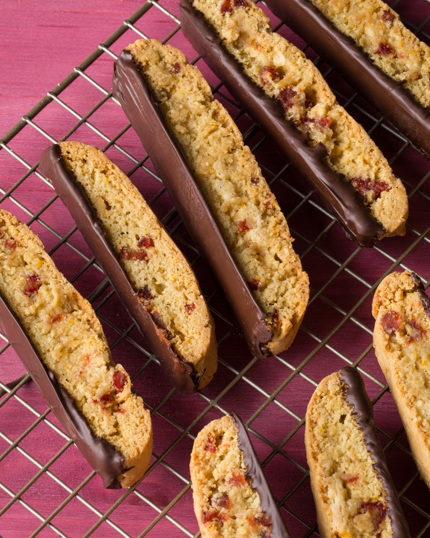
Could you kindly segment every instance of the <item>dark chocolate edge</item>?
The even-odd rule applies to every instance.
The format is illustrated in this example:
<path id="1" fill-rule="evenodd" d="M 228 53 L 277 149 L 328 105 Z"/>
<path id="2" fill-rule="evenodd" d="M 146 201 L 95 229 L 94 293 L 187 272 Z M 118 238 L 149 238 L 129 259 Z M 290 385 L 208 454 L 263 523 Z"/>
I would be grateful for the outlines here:
<path id="1" fill-rule="evenodd" d="M 116 477 L 126 472 L 124 465 L 125 457 L 112 445 L 102 437 L 95 435 L 85 418 L 77 407 L 75 401 L 58 381 L 53 373 L 42 361 L 31 340 L 27 335 L 18 318 L 4 298 L 0 294 L 0 322 L 3 332 L 37 386 L 43 397 L 82 454 L 91 466 L 101 477 L 105 488 L 118 489 L 122 487 Z"/>
<path id="2" fill-rule="evenodd" d="M 403 87 L 403 82 L 396 81 L 381 71 L 368 55 L 349 37 L 342 33 L 308 0 L 267 0 L 266 4 L 273 13 L 308 43 L 354 87 L 374 105 L 411 143 L 414 147 L 428 158 L 430 157 L 430 115 L 415 99 L 409 90 Z"/>
<path id="3" fill-rule="evenodd" d="M 243 454 L 243 459 L 246 466 L 246 478 L 250 478 L 252 482 L 252 487 L 257 490 L 260 500 L 260 505 L 262 510 L 271 520 L 271 536 L 274 538 L 291 538 L 279 509 L 275 501 L 269 484 L 265 476 L 257 455 L 244 425 L 241 419 L 235 412 L 229 413 L 233 419 L 234 425 L 238 428 L 239 447 Z"/>
<path id="4" fill-rule="evenodd" d="M 309 136 L 297 130 L 290 121 L 285 120 L 282 106 L 274 99 L 268 96 L 242 72 L 240 65 L 222 45 L 222 40 L 201 12 L 192 6 L 192 0 L 180 0 L 180 16 L 183 33 L 211 69 L 222 81 L 228 90 L 242 107 L 269 135 L 293 164 L 295 168 L 310 184 L 312 188 L 316 189 L 320 197 L 335 217 L 344 230 L 348 239 L 354 239 L 360 246 L 370 247 L 386 233 L 383 227 L 371 214 L 368 208 L 362 205 L 362 197 L 352 185 L 340 174 L 333 172 L 323 160 L 327 155 L 325 147 L 320 143 L 313 147 L 308 146 Z"/>
<path id="5" fill-rule="evenodd" d="M 266 344 L 272 339 L 273 333 L 265 322 L 266 315 L 255 300 L 236 264 L 228 248 L 211 211 L 194 177 L 185 160 L 178 143 L 169 131 L 161 111 L 131 53 L 125 49 L 114 64 L 113 93 L 121 105 L 152 161 L 191 236 L 197 244 L 199 251 L 207 261 L 225 293 L 235 315 L 239 329 L 244 336 L 252 355 L 265 359 L 270 354 Z"/>
<path id="6" fill-rule="evenodd" d="M 173 350 L 163 332 L 154 322 L 151 315 L 143 306 L 131 284 L 104 232 L 102 224 L 96 216 L 93 208 L 83 188 L 76 180 L 74 174 L 67 169 L 61 156 L 59 145 L 54 145 L 47 148 L 43 153 L 40 160 L 39 168 L 51 181 L 57 193 L 71 214 L 84 238 L 100 264 L 128 313 L 140 331 L 148 341 L 156 357 L 176 388 L 183 393 L 191 394 L 198 390 L 198 385 L 204 372 L 197 374 L 192 364 L 188 363 Z"/>
<path id="7" fill-rule="evenodd" d="M 371 457 L 374 462 L 373 467 L 377 472 L 377 476 L 381 479 L 386 494 L 388 513 L 390 518 L 394 538 L 410 538 L 410 533 L 397 494 L 392 478 L 387 465 L 383 449 L 376 431 L 374 420 L 373 407 L 365 389 L 364 382 L 360 374 L 355 368 L 349 367 L 344 367 L 339 373 L 341 381 L 345 386 L 344 397 L 348 405 L 353 408 L 352 414 L 355 416 L 355 421 L 364 434 L 364 440 L 368 451 Z"/>
<path id="8" fill-rule="evenodd" d="M 421 302 L 424 309 L 428 317 L 430 318 L 430 297 L 426 294 L 424 286 L 421 280 L 418 276 L 417 274 L 412 272 L 410 275 L 417 287 L 416 290 L 420 297 Z"/>

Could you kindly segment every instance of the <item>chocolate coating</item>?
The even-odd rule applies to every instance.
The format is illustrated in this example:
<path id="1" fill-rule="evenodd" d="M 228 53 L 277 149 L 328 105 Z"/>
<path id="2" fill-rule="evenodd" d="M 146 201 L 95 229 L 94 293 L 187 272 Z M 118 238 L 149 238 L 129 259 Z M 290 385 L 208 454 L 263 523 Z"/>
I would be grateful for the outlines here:
<path id="1" fill-rule="evenodd" d="M 260 500 L 260 504 L 262 511 L 271 519 L 271 528 L 270 533 L 273 538 L 291 538 L 274 498 L 255 451 L 242 420 L 235 413 L 231 413 L 235 425 L 238 429 L 239 445 L 243 455 L 244 462 L 247 468 L 246 477 L 250 477 L 252 481 L 252 487 L 257 490 Z"/>
<path id="2" fill-rule="evenodd" d="M 384 229 L 376 220 L 362 203 L 362 198 L 355 188 L 339 174 L 333 172 L 323 160 L 327 155 L 325 147 L 321 144 L 311 147 L 307 143 L 309 139 L 308 134 L 299 132 L 291 122 L 285 119 L 282 106 L 275 100 L 268 96 L 242 72 L 240 65 L 222 46 L 222 41 L 201 13 L 190 4 L 190 0 L 180 0 L 180 16 L 183 33 L 211 69 L 223 82 L 228 90 L 248 114 L 265 130 L 293 164 L 297 170 L 310 184 L 316 190 L 323 201 L 344 229 L 348 238 L 354 240 L 362 246 L 370 247 L 385 234 Z"/>
<path id="3" fill-rule="evenodd" d="M 314 6 L 307 0 L 267 0 L 266 4 L 273 13 L 306 41 L 312 48 L 341 74 L 351 85 L 371 103 L 420 151 L 430 157 L 430 114 L 417 102 L 409 91 L 403 87 L 403 82 L 399 82 L 392 79 L 378 68 L 364 51 L 350 38 L 344 35 Z"/>
<path id="4" fill-rule="evenodd" d="M 387 465 L 382 447 L 377 434 L 374 422 L 373 407 L 371 402 L 366 392 L 362 377 L 356 369 L 351 367 L 347 367 L 340 370 L 341 381 L 345 384 L 346 388 L 344 395 L 345 399 L 349 406 L 353 407 L 352 413 L 359 428 L 363 431 L 366 447 L 374 463 L 373 467 L 377 472 L 378 476 L 382 481 L 386 495 L 388 514 L 390 518 L 393 534 L 393 538 L 410 538 L 409 530 L 401 508 L 399 500 L 389 471 Z"/>
<path id="5" fill-rule="evenodd" d="M 111 245 L 108 240 L 101 224 L 95 215 L 93 208 L 82 187 L 76 180 L 73 174 L 67 169 L 61 156 L 59 145 L 54 145 L 47 148 L 41 156 L 39 168 L 51 181 L 56 191 L 74 219 L 85 240 L 96 258 L 99 262 L 133 321 L 145 337 L 154 353 L 175 387 L 183 393 L 192 394 L 197 390 L 202 374 L 197 374 L 192 364 L 188 363 L 175 353 L 166 337 L 162 327 L 157 326 L 150 314 L 144 307 L 128 279 Z"/>
<path id="6" fill-rule="evenodd" d="M 86 420 L 77 407 L 74 400 L 57 380 L 53 372 L 44 365 L 30 339 L 27 335 L 17 317 L 2 296 L 0 296 L 0 323 L 2 330 L 43 396 L 45 400 L 89 464 L 101 477 L 105 488 L 114 489 L 122 488 L 116 477 L 125 472 L 124 465 L 125 458 L 116 448 L 103 438 L 95 435 Z"/>
<path id="7" fill-rule="evenodd" d="M 257 304 L 234 261 L 208 205 L 201 192 L 193 175 L 180 151 L 179 146 L 170 134 L 160 109 L 148 87 L 130 52 L 123 51 L 114 65 L 113 93 L 120 103 L 152 161 L 179 213 L 188 231 L 195 241 L 200 252 L 208 262 L 229 301 L 236 318 L 239 329 L 244 336 L 252 354 L 262 359 L 270 353 L 265 346 L 271 339 L 273 333 L 267 326 L 265 320 L 266 315 Z"/>
<path id="8" fill-rule="evenodd" d="M 420 297 L 421 302 L 426 313 L 429 318 L 430 316 L 430 297 L 426 294 L 424 286 L 421 280 L 415 273 L 411 273 L 410 275 L 417 286 L 416 290 L 418 293 Z"/>

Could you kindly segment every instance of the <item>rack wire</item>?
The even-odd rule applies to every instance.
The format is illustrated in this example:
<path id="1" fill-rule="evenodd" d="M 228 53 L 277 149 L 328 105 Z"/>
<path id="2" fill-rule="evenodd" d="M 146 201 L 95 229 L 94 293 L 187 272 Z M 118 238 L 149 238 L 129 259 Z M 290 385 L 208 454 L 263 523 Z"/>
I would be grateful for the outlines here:
<path id="1" fill-rule="evenodd" d="M 190 59 L 192 50 L 181 33 L 176 2 L 148 0 L 62 82 L 51 91 L 0 140 L 0 160 L 21 165 L 23 174 L 7 188 L 0 187 L 1 207 L 12 211 L 39 234 L 59 267 L 93 305 L 102 322 L 116 361 L 124 364 L 153 416 L 155 443 L 150 467 L 141 481 L 128 490 L 103 491 L 100 479 L 91 471 L 25 374 L 15 386 L 7 383 L 20 372 L 19 361 L 3 335 L 0 363 L 5 369 L 0 378 L 0 531 L 2 538 L 28 536 L 89 537 L 200 536 L 192 507 L 188 465 L 193 439 L 206 422 L 233 410 L 243 416 L 292 536 L 305 538 L 318 534 L 303 441 L 305 406 L 321 378 L 345 365 L 355 365 L 362 374 L 374 405 L 377 426 L 413 537 L 430 536 L 430 493 L 420 480 L 398 414 L 372 350 L 371 297 L 381 279 L 394 270 L 415 270 L 428 287 L 430 252 L 430 165 L 418 152 L 305 45 L 281 23 L 275 27 L 314 59 L 333 89 L 340 103 L 361 122 L 376 140 L 407 188 L 411 208 L 406 237 L 386 239 L 371 249 L 363 249 L 345 239 L 343 232 L 320 202 L 247 115 L 243 113 L 199 58 L 193 60 L 212 83 L 214 94 L 232 113 L 286 214 L 300 259 L 310 276 L 312 293 L 305 319 L 291 350 L 263 362 L 251 357 L 235 327 L 233 317 L 176 213 L 158 177 L 109 89 L 113 61 L 125 45 L 139 38 L 155 37 L 184 50 Z M 112 288 L 46 179 L 26 157 L 25 146 L 36 139 L 42 148 L 60 140 L 79 138 L 103 148 L 131 177 L 195 268 L 215 320 L 219 349 L 219 371 L 209 386 L 194 396 L 183 396 L 170 387 L 150 349 L 122 309 Z M 430 38 L 425 29 L 430 20 L 430 6 L 426 2 L 391 1 L 410 29 L 427 42 Z M 412 4 L 422 7 L 423 17 L 418 25 L 405 19 Z M 75 96 L 86 96 L 88 111 L 78 113 Z M 62 135 L 49 119 L 64 123 Z M 35 206 L 31 193 L 39 192 Z M 11 435 L 18 423 L 20 434 Z"/>

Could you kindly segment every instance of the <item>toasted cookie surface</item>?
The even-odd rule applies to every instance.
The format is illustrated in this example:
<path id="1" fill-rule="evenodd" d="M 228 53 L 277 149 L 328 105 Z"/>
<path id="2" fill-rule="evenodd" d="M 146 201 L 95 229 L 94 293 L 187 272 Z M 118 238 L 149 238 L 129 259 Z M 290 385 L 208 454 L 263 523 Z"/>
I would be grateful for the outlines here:
<path id="1" fill-rule="evenodd" d="M 357 371 L 351 368 L 346 368 L 323 379 L 317 388 L 308 406 L 306 417 L 305 443 L 311 479 L 311 485 L 317 509 L 319 531 L 324 538 L 351 537 L 370 538 L 376 535 L 386 538 L 392 536 L 409 538 L 409 532 L 401 510 L 393 484 L 387 468 L 383 451 L 374 428 L 372 407 L 360 376 Z"/>
<path id="2" fill-rule="evenodd" d="M 52 371 L 59 382 L 73 399 L 94 433 L 109 442 L 124 456 L 124 474 L 117 477 L 123 487 L 128 487 L 143 475 L 149 463 L 152 447 L 152 426 L 149 411 L 144 408 L 142 398 L 131 392 L 130 377 L 121 365 L 114 363 L 100 323 L 91 306 L 59 272 L 37 236 L 27 227 L 6 211 L 0 209 L 0 292 L 17 316 L 45 365 Z"/>
<path id="3" fill-rule="evenodd" d="M 143 308 L 150 313 L 156 324 L 164 330 L 167 345 L 171 346 L 181 359 L 193 366 L 197 376 L 201 376 L 198 384 L 201 389 L 212 379 L 217 367 L 217 352 L 213 320 L 207 307 L 193 271 L 185 258 L 163 227 L 130 179 L 97 148 L 76 142 L 64 142 L 59 145 L 63 161 L 78 183 L 82 186 L 89 201 L 132 286 L 136 290 Z"/>
<path id="4" fill-rule="evenodd" d="M 258 304 L 267 315 L 266 322 L 275 335 L 267 345 L 271 353 L 277 353 L 287 348 L 292 342 L 304 316 L 309 293 L 308 279 L 292 246 L 292 240 L 287 223 L 274 196 L 263 177 L 257 163 L 232 119 L 218 101 L 214 100 L 209 86 L 197 68 L 190 65 L 182 53 L 170 46 L 163 46 L 156 40 L 140 40 L 128 47 L 160 106 L 171 134 L 176 138 L 203 194 L 212 211 L 226 243 L 241 273 L 248 284 Z"/>
<path id="5" fill-rule="evenodd" d="M 422 477 L 430 487 L 430 358 L 430 300 L 417 276 L 408 272 L 400 273 L 396 272 L 389 275 L 378 286 L 373 301 L 373 314 L 375 318 L 374 341 L 375 352 L 396 403 L 405 428 L 414 458 Z"/>
<path id="6" fill-rule="evenodd" d="M 388 235 L 404 235 L 408 210 L 408 201 L 403 184 L 394 174 L 382 153 L 364 130 L 337 102 L 327 83 L 312 62 L 296 47 L 271 29 L 269 19 L 259 7 L 247 0 L 237 2 L 232 0 L 209 2 L 205 0 L 195 0 L 192 5 L 200 11 L 214 28 L 226 49 L 237 61 L 245 74 L 269 96 L 277 100 L 283 108 L 285 118 L 293 122 L 296 128 L 309 135 L 311 145 L 322 143 L 327 151 L 326 163 L 334 171 L 343 175 L 363 197 L 363 201 L 377 221 L 382 225 Z"/>

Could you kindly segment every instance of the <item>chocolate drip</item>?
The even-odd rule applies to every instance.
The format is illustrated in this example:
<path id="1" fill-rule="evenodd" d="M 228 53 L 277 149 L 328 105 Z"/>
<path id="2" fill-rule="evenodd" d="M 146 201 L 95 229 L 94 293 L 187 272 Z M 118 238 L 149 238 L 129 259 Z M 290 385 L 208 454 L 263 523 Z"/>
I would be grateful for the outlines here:
<path id="1" fill-rule="evenodd" d="M 260 500 L 260 504 L 262 511 L 271 519 L 271 528 L 270 533 L 273 538 L 291 538 L 274 498 L 255 451 L 242 420 L 235 413 L 231 413 L 235 425 L 238 429 L 239 445 L 243 455 L 244 462 L 247 468 L 246 473 L 246 477 L 252 479 L 252 487 L 257 490 Z"/>
<path id="2" fill-rule="evenodd" d="M 18 319 L 3 297 L 0 296 L 0 323 L 2 330 L 43 396 L 45 400 L 89 464 L 101 477 L 105 488 L 114 489 L 122 488 L 116 477 L 125 473 L 124 464 L 125 458 L 116 448 L 103 438 L 94 434 L 85 418 L 78 409 L 74 400 L 57 380 L 53 372 L 44 365 L 30 339 L 25 332 Z"/>
<path id="3" fill-rule="evenodd" d="M 244 336 L 252 354 L 260 358 L 268 357 L 269 353 L 265 345 L 271 340 L 273 333 L 267 326 L 265 320 L 266 315 L 257 304 L 230 253 L 213 215 L 180 151 L 179 146 L 169 132 L 159 107 L 151 93 L 130 52 L 124 50 L 114 65 L 113 92 L 138 135 L 176 207 L 187 229 L 196 242 L 199 250 L 211 267 L 230 303 L 238 323 L 238 328 Z"/>
<path id="4" fill-rule="evenodd" d="M 239 64 L 223 47 L 222 40 L 201 13 L 190 4 L 191 0 L 180 0 L 180 15 L 183 33 L 212 70 L 223 82 L 228 90 L 248 114 L 267 132 L 296 168 L 317 192 L 323 201 L 344 229 L 348 238 L 354 240 L 362 246 L 370 247 L 385 234 L 384 229 L 376 220 L 362 203 L 362 197 L 352 185 L 343 176 L 332 171 L 324 161 L 327 155 L 325 147 L 320 143 L 313 147 L 308 146 L 309 134 L 299 132 L 291 122 L 285 119 L 282 106 L 267 95 L 243 73 Z"/>
<path id="5" fill-rule="evenodd" d="M 380 70 L 352 39 L 344 35 L 314 6 L 307 0 L 267 0 L 267 4 L 270 10 L 300 36 L 347 80 L 351 85 L 380 111 L 399 131 L 405 135 L 416 148 L 428 157 L 430 153 L 430 114 L 417 102 L 409 91 L 403 87 L 403 83 L 394 80 Z"/>
<path id="6" fill-rule="evenodd" d="M 393 538 L 410 538 L 409 530 L 401 508 L 399 500 L 389 471 L 387 465 L 382 447 L 377 434 L 374 422 L 373 408 L 370 400 L 366 392 L 362 377 L 356 369 L 351 367 L 346 367 L 339 371 L 341 380 L 345 387 L 344 397 L 349 406 L 353 408 L 352 414 L 355 416 L 355 421 L 364 434 L 364 440 L 368 451 L 373 461 L 373 467 L 377 472 L 378 477 L 382 480 L 385 492 L 387 503 L 388 514 L 390 518 L 393 534 Z"/>
<path id="7" fill-rule="evenodd" d="M 76 180 L 73 174 L 66 168 L 58 145 L 54 145 L 47 148 L 41 156 L 39 168 L 51 181 L 56 191 L 74 219 L 85 240 L 102 267 L 130 316 L 148 342 L 152 350 L 175 387 L 180 391 L 187 394 L 192 394 L 198 389 L 198 385 L 202 375 L 197 373 L 192 364 L 188 363 L 175 353 L 166 337 L 165 331 L 154 323 L 150 313 L 145 308 L 129 281 L 111 245 L 108 241 L 102 225 L 97 218 L 83 188 Z"/>
<path id="8" fill-rule="evenodd" d="M 410 275 L 414 282 L 417 286 L 416 290 L 420 297 L 421 302 L 426 313 L 429 318 L 430 316 L 430 299 L 428 295 L 426 294 L 424 286 L 421 280 L 415 273 L 411 273 Z"/>

